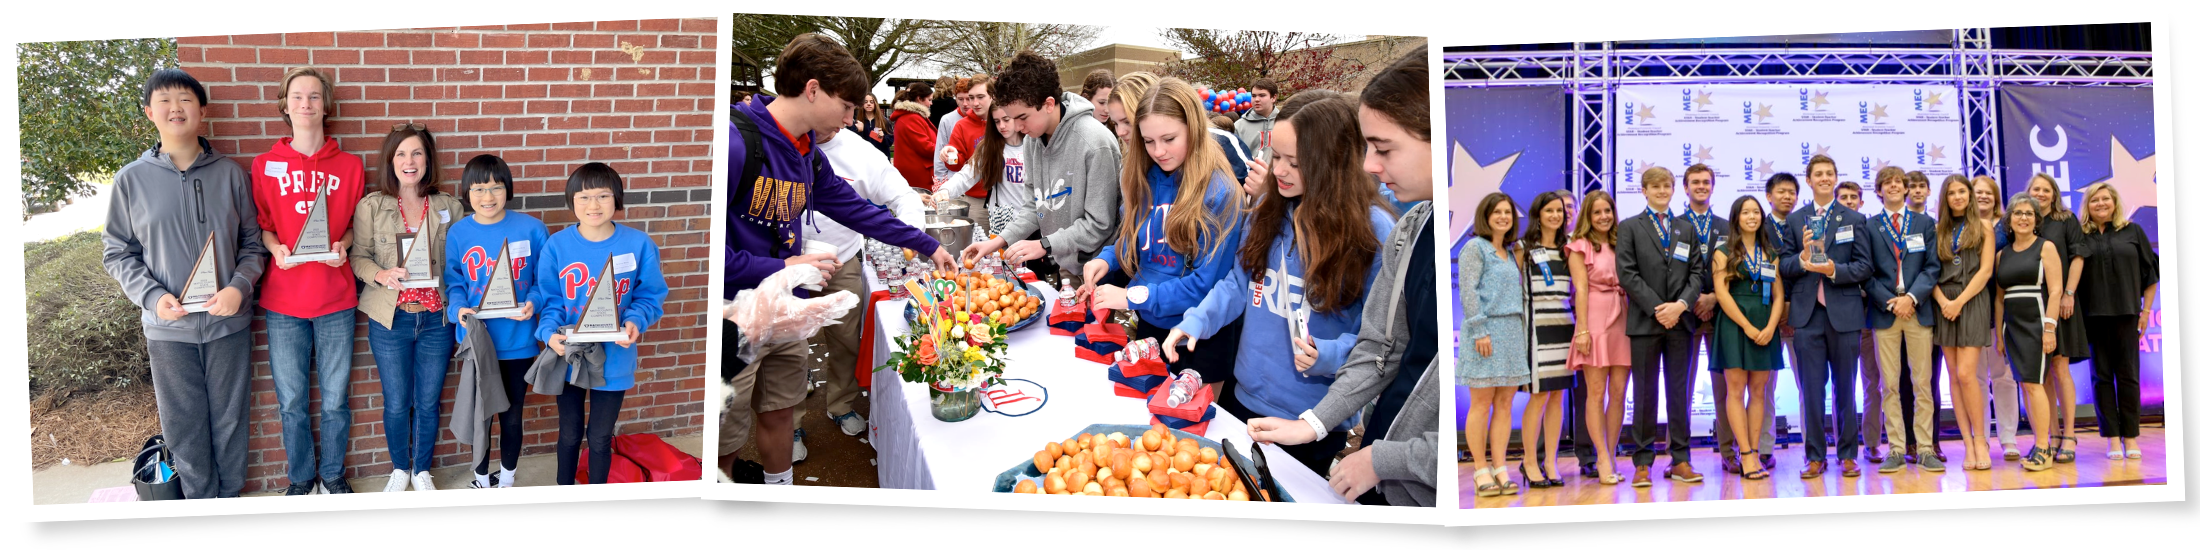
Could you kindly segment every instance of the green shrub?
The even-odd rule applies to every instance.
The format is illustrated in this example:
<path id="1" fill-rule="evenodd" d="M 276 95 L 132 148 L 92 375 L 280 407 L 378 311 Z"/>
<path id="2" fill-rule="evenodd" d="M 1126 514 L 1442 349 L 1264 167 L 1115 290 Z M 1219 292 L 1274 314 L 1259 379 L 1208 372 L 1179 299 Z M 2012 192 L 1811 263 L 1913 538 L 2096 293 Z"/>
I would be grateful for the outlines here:
<path id="1" fill-rule="evenodd" d="M 105 272 L 102 261 L 103 248 L 99 231 L 87 231 L 50 241 L 25 244 L 30 381 L 33 391 L 85 391 L 150 382 L 150 369 L 140 317 L 141 309 L 124 297 L 118 284 Z"/>

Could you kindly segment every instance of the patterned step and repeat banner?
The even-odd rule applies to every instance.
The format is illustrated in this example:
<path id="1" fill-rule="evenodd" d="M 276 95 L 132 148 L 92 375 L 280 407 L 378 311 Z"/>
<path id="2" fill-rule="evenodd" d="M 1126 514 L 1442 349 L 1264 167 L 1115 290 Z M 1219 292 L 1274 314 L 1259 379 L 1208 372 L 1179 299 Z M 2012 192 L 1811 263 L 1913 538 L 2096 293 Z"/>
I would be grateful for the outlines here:
<path id="1" fill-rule="evenodd" d="M 1686 207 L 1685 189 L 1678 186 L 1687 167 L 1700 162 L 1714 169 L 1716 185 L 1710 201 L 1717 216 L 1726 216 L 1733 201 L 1744 195 L 1763 196 L 1766 180 L 1775 173 L 1788 172 L 1803 180 L 1808 158 L 1821 153 L 1837 161 L 1840 181 L 1855 181 L 1865 189 L 1864 214 L 1876 214 L 1881 210 L 1871 177 L 1881 167 L 1892 166 L 1925 172 L 1936 184 L 1947 175 L 1968 173 L 1963 163 L 1964 133 L 1958 94 L 1953 86 L 1875 85 L 1637 85 L 1618 88 L 1614 113 L 1616 198 L 1621 218 L 1638 215 L 1646 209 L 1640 182 L 1643 171 L 1660 166 L 1672 171 L 1677 183 L 1671 206 L 1676 212 Z M 1699 372 L 1690 411 L 1697 432 L 1708 433 L 1714 418 L 1711 384 L 1719 382 L 1702 369 L 1708 358 L 1699 354 Z M 1798 426 L 1799 397 L 1792 368 L 1779 372 L 1774 410 Z M 1811 192 L 1805 182 L 1799 202 L 1809 202 Z M 1937 195 L 1928 206 L 1937 209 Z"/>

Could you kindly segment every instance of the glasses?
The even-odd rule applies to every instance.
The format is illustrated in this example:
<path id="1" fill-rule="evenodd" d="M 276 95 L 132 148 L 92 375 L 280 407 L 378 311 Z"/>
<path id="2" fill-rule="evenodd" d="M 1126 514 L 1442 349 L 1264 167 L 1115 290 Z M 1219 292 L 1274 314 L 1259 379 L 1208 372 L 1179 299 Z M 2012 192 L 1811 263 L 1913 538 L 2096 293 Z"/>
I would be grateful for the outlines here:
<path id="1" fill-rule="evenodd" d="M 469 187 L 469 192 L 485 194 L 495 193 L 506 189 L 501 183 L 492 183 L 485 187 L 477 186 Z"/>
<path id="2" fill-rule="evenodd" d="M 2029 210 L 2013 211 L 2008 214 L 2013 218 L 2031 218 L 2036 216 L 2035 212 Z"/>
<path id="3" fill-rule="evenodd" d="M 393 125 L 392 131 L 402 131 L 406 130 L 419 131 L 425 131 L 429 129 L 425 126 L 416 122 L 407 122 Z"/>

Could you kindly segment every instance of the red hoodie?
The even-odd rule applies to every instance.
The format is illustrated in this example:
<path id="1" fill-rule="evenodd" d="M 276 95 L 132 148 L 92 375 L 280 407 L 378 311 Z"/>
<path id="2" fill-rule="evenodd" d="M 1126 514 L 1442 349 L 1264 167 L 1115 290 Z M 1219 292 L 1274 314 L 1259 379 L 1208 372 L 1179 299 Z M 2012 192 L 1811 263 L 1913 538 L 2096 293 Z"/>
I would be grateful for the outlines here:
<path id="1" fill-rule="evenodd" d="M 956 153 L 949 158 L 955 161 L 947 164 L 948 173 L 960 172 L 976 152 L 978 142 L 984 135 L 986 122 L 980 117 L 973 117 L 966 113 L 950 131 L 949 145 Z M 985 198 L 988 192 L 983 185 L 974 185 L 964 193 L 971 198 Z"/>
<path id="2" fill-rule="evenodd" d="M 328 186 L 327 215 L 332 240 L 342 240 L 349 229 L 355 208 L 363 196 L 367 185 L 361 158 L 341 150 L 335 138 L 330 138 L 311 156 L 300 154 L 290 146 L 293 138 L 279 139 L 267 153 L 255 156 L 251 167 L 253 199 L 261 229 L 274 233 L 281 244 L 292 247 L 319 187 Z M 288 269 L 270 265 L 259 295 L 261 304 L 270 311 L 301 318 L 312 318 L 358 307 L 358 292 L 349 266 L 333 267 L 318 262 L 291 265 Z"/>
<path id="3" fill-rule="evenodd" d="M 895 129 L 893 164 L 910 186 L 929 191 L 933 186 L 933 153 L 936 142 L 936 133 L 932 124 L 923 113 L 917 111 L 923 107 L 915 102 L 903 101 L 895 105 L 895 110 L 891 113 Z"/>

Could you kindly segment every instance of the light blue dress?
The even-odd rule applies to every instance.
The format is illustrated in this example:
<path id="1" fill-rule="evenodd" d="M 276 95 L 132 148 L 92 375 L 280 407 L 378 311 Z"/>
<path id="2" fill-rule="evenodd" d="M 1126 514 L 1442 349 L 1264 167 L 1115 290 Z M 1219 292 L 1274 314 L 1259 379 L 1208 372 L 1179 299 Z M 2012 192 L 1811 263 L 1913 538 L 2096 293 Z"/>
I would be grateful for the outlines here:
<path id="1" fill-rule="evenodd" d="M 1522 274 L 1517 265 L 1499 256 L 1494 245 L 1485 238 L 1476 237 L 1464 246 L 1457 261 L 1457 287 L 1460 293 L 1462 320 L 1459 333 L 1457 371 L 1458 384 L 1476 388 L 1526 385 L 1530 380 L 1529 356 L 1526 334 L 1527 322 Z M 1493 353 L 1486 358 L 1476 351 L 1474 342 L 1484 336 L 1491 338 Z"/>

